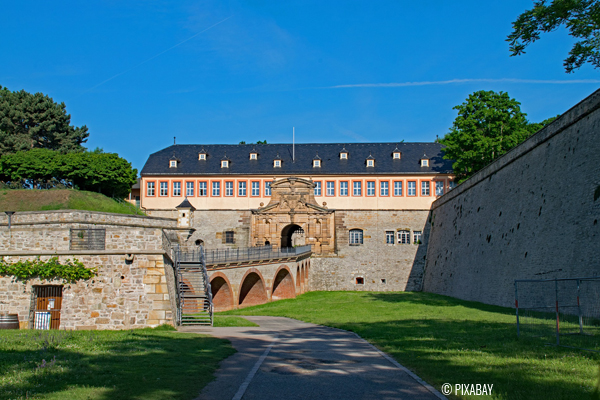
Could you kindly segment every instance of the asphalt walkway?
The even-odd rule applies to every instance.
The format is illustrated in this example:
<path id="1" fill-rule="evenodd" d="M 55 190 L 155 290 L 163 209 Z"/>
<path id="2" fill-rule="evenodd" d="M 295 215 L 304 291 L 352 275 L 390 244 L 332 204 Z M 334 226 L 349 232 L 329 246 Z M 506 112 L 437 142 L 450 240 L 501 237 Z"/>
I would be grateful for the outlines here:
<path id="1" fill-rule="evenodd" d="M 433 400 L 446 399 L 443 395 L 392 359 L 353 333 L 280 317 L 245 317 L 261 326 L 259 327 L 212 328 L 184 328 L 182 331 L 204 333 L 229 340 L 238 352 L 222 362 L 216 374 L 216 380 L 206 386 L 197 400 L 242 400 L 267 399 L 271 400 L 330 399 L 429 399 Z"/>

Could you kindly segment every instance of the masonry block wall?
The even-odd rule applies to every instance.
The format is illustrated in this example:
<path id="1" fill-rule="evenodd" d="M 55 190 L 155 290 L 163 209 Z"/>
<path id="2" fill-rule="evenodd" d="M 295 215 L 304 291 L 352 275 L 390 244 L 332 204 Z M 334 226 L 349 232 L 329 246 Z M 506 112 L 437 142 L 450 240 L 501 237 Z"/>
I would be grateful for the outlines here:
<path id="1" fill-rule="evenodd" d="M 433 203 L 430 234 L 423 290 L 464 299 L 505 306 L 514 306 L 514 280 L 595 276 L 600 275 L 600 125 L 600 91 L 597 91 L 564 114 L 560 118 L 444 196 Z"/>
<path id="2" fill-rule="evenodd" d="M 251 244 L 249 239 L 251 210 L 196 210 L 193 215 L 193 227 L 195 230 L 190 237 L 186 239 L 182 245 L 193 246 L 197 240 L 201 240 L 206 249 L 210 249 L 247 247 Z M 148 214 L 156 217 L 177 218 L 177 210 L 147 210 Z M 225 231 L 234 231 L 234 243 L 225 243 Z"/>
<path id="3" fill-rule="evenodd" d="M 88 268 L 98 268 L 98 276 L 90 280 L 73 283 L 65 283 L 61 280 L 48 281 L 37 279 L 23 281 L 0 275 L 0 313 L 18 314 L 22 328 L 29 326 L 34 285 L 63 285 L 60 329 L 124 329 L 158 325 L 164 323 L 172 323 L 174 311 L 174 292 L 172 262 L 165 249 L 163 228 L 172 229 L 176 228 L 176 220 L 140 217 L 115 214 L 79 211 L 51 211 L 47 212 L 22 212 L 13 215 L 10 230 L 5 216 L 0 216 L 0 254 L 9 262 L 37 257 L 45 260 L 57 255 L 61 261 L 76 258 Z M 106 228 L 106 244 L 104 250 L 69 250 L 70 228 Z"/>
<path id="4" fill-rule="evenodd" d="M 377 291 L 409 291 L 421 289 L 429 226 L 426 221 L 430 212 L 421 210 L 410 211 L 388 210 L 345 210 L 335 212 L 336 246 L 336 254 L 331 256 L 313 256 L 309 290 L 354 290 Z M 363 229 L 363 245 L 349 245 L 349 233 L 351 229 Z M 398 230 L 410 231 L 410 244 L 398 244 L 397 235 Z M 413 244 L 413 235 L 415 231 L 422 232 L 421 244 Z M 394 244 L 386 244 L 386 231 L 394 233 Z M 362 278 L 362 284 L 357 282 L 357 278 Z"/>

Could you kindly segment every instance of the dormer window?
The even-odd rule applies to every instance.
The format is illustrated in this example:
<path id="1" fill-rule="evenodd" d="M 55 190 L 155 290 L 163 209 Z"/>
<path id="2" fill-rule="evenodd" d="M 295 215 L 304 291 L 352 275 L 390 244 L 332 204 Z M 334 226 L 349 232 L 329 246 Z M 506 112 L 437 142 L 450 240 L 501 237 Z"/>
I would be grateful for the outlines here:
<path id="1" fill-rule="evenodd" d="M 277 159 L 275 159 L 274 162 L 273 166 L 276 168 L 282 167 L 281 166 L 281 160 Z"/>
<path id="2" fill-rule="evenodd" d="M 375 158 L 374 160 L 374 158 L 371 154 L 367 157 L 366 162 L 366 166 L 369 167 L 374 167 Z"/>
<path id="3" fill-rule="evenodd" d="M 429 158 L 428 158 L 425 153 L 421 158 L 420 161 L 421 167 L 429 167 Z"/>
<path id="4" fill-rule="evenodd" d="M 401 159 L 401 153 L 399 152 L 394 152 L 393 155 L 393 159 Z"/>
<path id="5" fill-rule="evenodd" d="M 341 160 L 342 159 L 348 159 L 348 152 L 345 148 L 345 146 L 339 154 Z"/>
<path id="6" fill-rule="evenodd" d="M 221 168 L 229 168 L 229 160 L 221 160 Z"/>
<path id="7" fill-rule="evenodd" d="M 314 160 L 313 161 L 313 166 L 314 168 L 321 167 L 321 160 L 317 159 L 316 159 Z"/>
<path id="8" fill-rule="evenodd" d="M 206 154 L 204 153 L 199 153 L 199 158 L 197 159 L 202 160 L 206 160 Z"/>
<path id="9" fill-rule="evenodd" d="M 250 158 L 248 159 L 253 160 L 257 160 L 257 158 L 258 154 L 254 152 L 253 152 L 251 153 L 250 154 Z"/>
<path id="10" fill-rule="evenodd" d="M 172 168 L 177 168 L 177 160 L 170 160 L 170 162 L 169 167 Z"/>

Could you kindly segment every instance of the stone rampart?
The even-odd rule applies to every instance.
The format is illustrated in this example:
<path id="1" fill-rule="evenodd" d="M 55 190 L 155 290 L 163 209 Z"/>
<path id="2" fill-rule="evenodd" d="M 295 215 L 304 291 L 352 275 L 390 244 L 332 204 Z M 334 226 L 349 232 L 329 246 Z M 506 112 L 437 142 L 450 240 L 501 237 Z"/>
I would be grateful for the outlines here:
<path id="1" fill-rule="evenodd" d="M 505 306 L 514 305 L 514 280 L 595 276 L 600 275 L 600 170 L 600 91 L 597 91 L 564 114 L 560 118 L 435 202 L 432 207 L 431 228 L 423 290 L 460 298 Z"/>

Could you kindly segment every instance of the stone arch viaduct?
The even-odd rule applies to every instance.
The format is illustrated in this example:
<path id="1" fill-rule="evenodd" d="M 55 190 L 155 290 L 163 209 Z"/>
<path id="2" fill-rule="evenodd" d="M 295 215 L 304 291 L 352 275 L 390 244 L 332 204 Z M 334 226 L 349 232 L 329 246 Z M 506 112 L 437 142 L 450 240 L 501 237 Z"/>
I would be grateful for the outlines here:
<path id="1" fill-rule="evenodd" d="M 222 311 L 266 303 L 271 301 L 292 298 L 309 290 L 309 281 L 311 265 L 310 253 L 293 259 L 272 260 L 248 264 L 214 265 L 207 265 L 215 311 Z"/>

